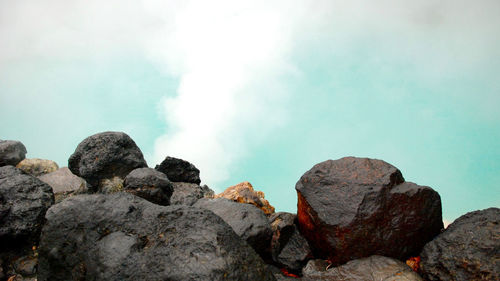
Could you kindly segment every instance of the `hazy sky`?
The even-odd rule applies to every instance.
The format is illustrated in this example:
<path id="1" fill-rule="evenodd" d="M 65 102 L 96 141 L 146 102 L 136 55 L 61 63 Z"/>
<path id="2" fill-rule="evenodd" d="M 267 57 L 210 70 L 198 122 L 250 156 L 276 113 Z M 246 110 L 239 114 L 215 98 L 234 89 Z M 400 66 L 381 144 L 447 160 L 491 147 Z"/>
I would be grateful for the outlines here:
<path id="1" fill-rule="evenodd" d="M 317 162 L 348 156 L 368 157 L 382 159 L 400 168 L 406 180 L 433 187 L 441 194 L 445 219 L 450 221 L 469 211 L 500 205 L 500 16 L 500 1 L 388 1 L 178 1 L 74 0 L 14 1 L 0 0 L 0 139 L 18 139 L 26 145 L 29 158 L 53 159 L 63 166 L 80 141 L 92 134 L 107 130 L 124 131 L 136 141 L 152 168 L 167 155 L 187 159 L 201 170 L 202 181 L 216 190 L 247 180 L 262 192 L 278 210 L 296 212 L 295 182 Z"/>

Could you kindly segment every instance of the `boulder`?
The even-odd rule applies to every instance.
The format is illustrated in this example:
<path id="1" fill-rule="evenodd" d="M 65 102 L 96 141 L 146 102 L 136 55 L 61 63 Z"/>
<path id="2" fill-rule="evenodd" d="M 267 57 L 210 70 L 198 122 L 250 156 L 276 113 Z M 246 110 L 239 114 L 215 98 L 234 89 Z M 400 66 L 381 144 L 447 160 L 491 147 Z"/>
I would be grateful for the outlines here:
<path id="1" fill-rule="evenodd" d="M 445 231 L 430 242 L 426 244 L 421 254 L 421 264 L 420 262 L 422 276 L 427 280 L 500 280 L 500 208 L 490 208 L 483 210 L 468 213 L 455 220 Z"/>
<path id="2" fill-rule="evenodd" d="M 5 166 L 0 167 L 0 179 L 2 179 L 13 176 L 17 175 L 21 175 L 25 174 L 23 171 L 13 166 L 9 165 Z"/>
<path id="3" fill-rule="evenodd" d="M 59 168 L 56 162 L 49 160 L 43 159 L 34 158 L 30 159 L 25 159 L 20 162 L 16 165 L 16 167 L 22 170 L 27 174 L 37 177 L 46 174 L 54 172 Z"/>
<path id="4" fill-rule="evenodd" d="M 316 165 L 302 176 L 296 185 L 298 197 L 298 219 L 301 232 L 310 243 L 316 256 L 330 260 L 336 266 L 348 261 L 377 254 L 404 260 L 411 256 L 417 256 L 424 245 L 438 235 L 443 227 L 440 195 L 429 187 L 419 186 L 413 183 L 405 182 L 401 172 L 393 166 L 383 161 L 374 159 L 347 157 L 335 161 L 329 160 Z"/>
<path id="5" fill-rule="evenodd" d="M 156 204 L 165 206 L 170 204 L 170 198 L 173 192 L 173 186 L 165 174 L 151 168 L 138 168 L 129 173 L 125 178 L 124 183 L 124 191 L 125 191 L 145 199 Z"/>
<path id="6" fill-rule="evenodd" d="M 339 280 L 348 281 L 356 281 L 360 280 L 367 281 L 391 280 L 410 281 L 423 281 L 422 278 L 403 262 L 387 257 L 374 255 L 367 258 L 353 260 L 339 267 L 330 268 L 327 262 L 320 260 L 310 260 L 303 271 L 304 280 L 330 280 L 335 281 Z"/>
<path id="7" fill-rule="evenodd" d="M 172 195 L 170 199 L 170 205 L 186 205 L 190 206 L 197 202 L 200 198 L 209 198 L 213 197 L 214 192 L 206 185 L 200 186 L 198 184 L 179 182 L 173 182 L 173 191 Z"/>
<path id="8" fill-rule="evenodd" d="M 201 181 L 199 176 L 200 172 L 195 166 L 187 161 L 180 159 L 172 157 L 166 157 L 161 163 L 160 165 L 156 165 L 155 169 L 167 175 L 170 181 L 175 182 L 182 182 L 198 184 L 199 185 Z"/>
<path id="9" fill-rule="evenodd" d="M 297 226 L 297 216 L 294 214 L 283 212 L 271 214 L 269 219 L 273 233 L 271 244 L 271 253 L 273 261 L 293 272 L 300 272 L 302 268 L 306 263 L 308 259 L 312 257 L 312 254 L 308 242 L 300 233 Z"/>
<path id="10" fill-rule="evenodd" d="M 102 180 L 111 179 L 118 177 L 122 179 L 132 171 L 137 168 L 148 167 L 142 153 L 133 140 L 126 134 L 122 132 L 103 132 L 88 137 L 81 142 L 77 147 L 75 151 L 70 157 L 68 161 L 68 166 L 72 173 L 85 179 L 89 185 L 89 189 L 94 192 L 99 191 Z"/>
<path id="11" fill-rule="evenodd" d="M 256 207 L 249 204 L 241 204 L 222 198 L 212 199 L 204 198 L 197 201 L 193 206 L 210 210 L 221 218 L 232 227 L 232 229 L 254 249 L 262 257 L 267 260 L 269 256 L 270 241 L 272 236 L 272 232 L 270 224 L 264 213 Z"/>
<path id="12" fill-rule="evenodd" d="M 160 206 L 124 192 L 109 194 L 98 194 L 73 196 L 50 208 L 46 216 L 47 222 L 42 231 L 39 253 L 38 281 L 74 280 L 228 280 L 275 280 L 268 268 L 249 246 L 235 234 L 233 230 L 220 218 L 209 211 L 188 206 Z"/>
<path id="13" fill-rule="evenodd" d="M 251 204 L 263 210 L 266 215 L 269 215 L 275 212 L 275 208 L 269 204 L 269 203 L 264 197 L 264 193 L 261 191 L 255 191 L 253 187 L 250 183 L 246 181 L 233 186 L 229 187 L 223 192 L 219 194 L 215 195 L 215 198 L 225 198 L 237 202 L 242 203 L 246 203 Z"/>
<path id="14" fill-rule="evenodd" d="M 9 165 L 15 166 L 24 159 L 27 152 L 26 148 L 21 142 L 12 140 L 0 140 L 0 166 L 4 166 Z"/>
<path id="15" fill-rule="evenodd" d="M 81 191 L 86 189 L 86 184 L 85 180 L 73 174 L 67 167 L 63 167 L 51 173 L 40 176 L 38 178 L 51 186 L 55 197 L 55 204 L 70 196 L 76 192 Z"/>

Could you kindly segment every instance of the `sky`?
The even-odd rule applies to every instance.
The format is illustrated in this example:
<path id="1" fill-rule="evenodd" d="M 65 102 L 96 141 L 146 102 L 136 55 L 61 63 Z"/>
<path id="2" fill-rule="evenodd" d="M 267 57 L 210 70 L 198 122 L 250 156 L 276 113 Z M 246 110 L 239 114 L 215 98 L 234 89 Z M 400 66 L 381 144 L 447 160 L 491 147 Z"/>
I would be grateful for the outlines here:
<path id="1" fill-rule="evenodd" d="M 280 211 L 296 212 L 295 184 L 303 173 L 319 162 L 351 156 L 381 159 L 399 168 L 406 180 L 434 188 L 441 196 L 444 220 L 449 222 L 469 211 L 500 206 L 500 36 L 500 2 L 496 0 L 466 1 L 400 1 L 392 0 L 370 1 L 281 1 L 246 1 L 72 0 L 14 1 L 0 0 L 0 139 L 21 140 L 28 149 L 27 157 L 51 159 L 64 166 L 80 141 L 93 134 L 104 131 L 123 131 L 132 137 L 141 149 L 151 168 L 169 156 L 187 159 L 200 169 L 202 182 L 218 192 L 241 181 L 250 181 Z"/>

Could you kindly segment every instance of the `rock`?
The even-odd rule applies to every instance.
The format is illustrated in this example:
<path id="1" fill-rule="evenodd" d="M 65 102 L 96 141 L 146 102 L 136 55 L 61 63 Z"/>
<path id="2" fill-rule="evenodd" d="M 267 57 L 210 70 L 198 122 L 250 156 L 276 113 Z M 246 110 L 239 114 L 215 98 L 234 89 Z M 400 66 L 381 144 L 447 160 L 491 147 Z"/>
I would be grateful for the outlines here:
<path id="1" fill-rule="evenodd" d="M 184 160 L 172 157 L 166 157 L 161 163 L 161 164 L 156 166 L 155 169 L 167 175 L 168 179 L 173 182 L 182 182 L 198 184 L 199 185 L 201 181 L 199 176 L 200 172 L 194 165 Z"/>
<path id="2" fill-rule="evenodd" d="M 210 211 L 188 206 L 160 206 L 124 192 L 109 195 L 98 194 L 73 196 L 50 208 L 46 216 L 47 222 L 42 231 L 39 254 L 38 281 L 74 280 L 253 280 L 275 280 L 260 258 L 224 221 Z"/>
<path id="3" fill-rule="evenodd" d="M 249 204 L 241 204 L 222 198 L 212 199 L 204 198 L 197 201 L 193 206 L 208 209 L 220 217 L 231 226 L 234 231 L 253 248 L 260 256 L 267 260 L 269 256 L 270 241 L 272 236 L 272 232 L 270 224 L 264 213 L 259 209 Z"/>
<path id="4" fill-rule="evenodd" d="M 305 280 L 330 280 L 335 281 L 337 280 L 352 281 L 364 280 L 369 281 L 388 280 L 421 281 L 423 280 L 419 275 L 414 272 L 405 264 L 401 261 L 386 257 L 374 255 L 367 258 L 353 260 L 341 266 L 327 269 L 328 265 L 325 261 L 310 260 L 302 272 Z"/>
<path id="5" fill-rule="evenodd" d="M 214 192 L 206 185 L 200 186 L 196 184 L 190 183 L 177 182 L 173 182 L 173 193 L 170 199 L 170 205 L 186 205 L 190 206 L 197 202 L 200 198 L 211 198 Z"/>
<path id="6" fill-rule="evenodd" d="M 44 222 L 44 216 L 46 211 L 54 202 L 54 196 L 51 187 L 38 179 L 29 175 L 23 174 L 15 174 L 0 179 L 0 253 L 12 249 L 16 249 L 24 247 L 30 248 L 37 243 L 42 226 Z M 9 170 L 10 172 L 15 171 L 12 167 L 1 167 L 2 171 Z"/>
<path id="7" fill-rule="evenodd" d="M 68 160 L 68 166 L 72 173 L 85 179 L 90 186 L 89 189 L 94 192 L 98 191 L 102 181 L 106 179 L 112 179 L 117 176 L 122 179 L 133 170 L 137 168 L 148 167 L 142 153 L 133 140 L 126 134 L 122 132 L 103 132 L 88 137 L 81 142 Z"/>
<path id="8" fill-rule="evenodd" d="M 246 203 L 251 204 L 263 210 L 266 215 L 269 215 L 275 212 L 275 208 L 269 204 L 269 203 L 264 197 L 264 193 L 261 191 L 255 191 L 253 187 L 250 183 L 246 181 L 230 187 L 223 192 L 219 194 L 215 195 L 215 198 L 225 198 L 237 202 L 242 203 Z"/>
<path id="9" fill-rule="evenodd" d="M 307 260 L 312 257 L 312 254 L 308 242 L 300 233 L 296 224 L 296 215 L 294 214 L 283 212 L 271 214 L 269 219 L 273 233 L 271 244 L 271 253 L 273 260 L 282 266 L 294 272 L 301 272 L 302 267 L 306 264 Z"/>
<path id="10" fill-rule="evenodd" d="M 37 257 L 31 256 L 25 256 L 15 260 L 15 261 L 13 265 L 16 272 L 24 277 L 30 277 L 35 275 L 36 274 L 38 261 Z"/>
<path id="11" fill-rule="evenodd" d="M 424 245 L 438 234 L 443 227 L 440 196 L 433 189 L 406 182 L 398 169 L 384 161 L 365 158 L 346 157 L 335 161 L 329 160 L 316 165 L 302 176 L 296 185 L 298 197 L 298 217 L 300 230 L 309 242 L 316 256 L 330 260 L 336 266 L 351 260 L 377 254 L 404 260 L 411 256 L 417 256 Z"/>
<path id="12" fill-rule="evenodd" d="M 85 180 L 73 174 L 67 167 L 63 167 L 54 172 L 37 177 L 42 181 L 50 185 L 54 193 L 55 199 L 55 204 L 70 196 L 76 192 L 81 191 L 86 189 L 86 184 Z"/>
<path id="13" fill-rule="evenodd" d="M 4 166 L 9 165 L 15 166 L 24 159 L 27 152 L 26 148 L 22 143 L 18 141 L 8 140 L 0 140 L 0 166 Z"/>
<path id="14" fill-rule="evenodd" d="M 455 220 L 445 231 L 425 246 L 421 254 L 421 272 L 423 277 L 428 280 L 500 280 L 500 208 L 490 208 L 483 210 L 468 213 Z"/>
<path id="15" fill-rule="evenodd" d="M 9 165 L 8 166 L 4 166 L 0 167 L 0 179 L 2 179 L 16 175 L 21 175 L 25 174 L 23 171 L 13 166 Z"/>
<path id="16" fill-rule="evenodd" d="M 166 206 L 170 204 L 170 198 L 173 192 L 173 186 L 165 174 L 151 168 L 139 168 L 134 170 L 125 177 L 124 184 L 124 190 L 130 193 L 143 198 L 153 203 Z"/>
<path id="17" fill-rule="evenodd" d="M 50 160 L 34 158 L 32 159 L 25 159 L 18 163 L 16 167 L 22 170 L 27 174 L 37 177 L 46 174 L 54 172 L 59 168 L 56 162 Z"/>

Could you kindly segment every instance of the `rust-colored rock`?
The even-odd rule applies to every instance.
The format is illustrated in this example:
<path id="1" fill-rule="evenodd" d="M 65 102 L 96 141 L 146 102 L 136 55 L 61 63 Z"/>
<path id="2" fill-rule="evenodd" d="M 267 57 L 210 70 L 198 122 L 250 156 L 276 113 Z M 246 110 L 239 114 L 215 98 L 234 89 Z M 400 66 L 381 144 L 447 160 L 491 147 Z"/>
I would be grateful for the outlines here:
<path id="1" fill-rule="evenodd" d="M 381 255 L 402 260 L 418 254 L 424 245 L 438 235 L 443 228 L 440 195 L 429 187 L 419 186 L 413 183 L 405 182 L 401 172 L 395 167 L 381 160 L 347 157 L 335 161 L 329 160 L 316 165 L 302 176 L 296 185 L 298 196 L 298 219 L 301 232 L 309 242 L 316 256 L 329 260 L 336 266 L 355 259 L 376 255 Z"/>
<path id="2" fill-rule="evenodd" d="M 275 212 L 275 208 L 269 204 L 269 203 L 264 197 L 264 193 L 261 191 L 255 191 L 253 187 L 249 182 L 246 181 L 230 187 L 229 187 L 223 192 L 219 194 L 215 195 L 215 198 L 225 198 L 237 202 L 242 203 L 246 203 L 254 205 L 264 211 L 265 215 L 269 215 Z"/>

